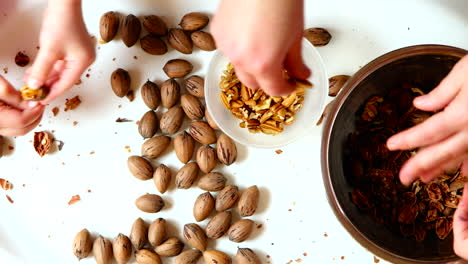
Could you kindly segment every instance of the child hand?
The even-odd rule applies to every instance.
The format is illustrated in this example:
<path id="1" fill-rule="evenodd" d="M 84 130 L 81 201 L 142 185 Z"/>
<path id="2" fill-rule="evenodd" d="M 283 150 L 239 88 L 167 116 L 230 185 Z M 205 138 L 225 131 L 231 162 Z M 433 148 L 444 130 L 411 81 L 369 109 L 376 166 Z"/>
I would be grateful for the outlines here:
<path id="1" fill-rule="evenodd" d="M 32 102 L 23 101 L 20 93 L 12 87 L 10 83 L 1 76 L 0 77 L 0 135 L 11 136 L 19 136 L 24 135 L 36 127 L 40 123 L 45 106 Z"/>
<path id="2" fill-rule="evenodd" d="M 311 71 L 303 64 L 301 52 L 301 43 L 303 35 L 303 0 L 292 0 L 288 1 L 278 0 L 223 0 L 212 22 L 211 31 L 215 39 L 217 47 L 225 54 L 234 66 L 238 77 L 247 86 L 254 89 L 261 87 L 265 92 L 271 95 L 285 95 L 294 91 L 295 87 L 287 82 L 283 77 L 282 70 L 286 69 L 294 77 L 301 79 L 307 79 Z"/>
<path id="3" fill-rule="evenodd" d="M 49 103 L 75 84 L 85 69 L 94 61 L 95 55 L 94 47 L 91 39 L 86 29 L 83 21 L 80 0 L 50 0 L 44 18 L 40 35 L 40 49 L 36 59 L 28 74 L 25 76 L 26 82 L 30 88 L 35 89 L 45 85 L 50 87 L 50 93 L 41 103 L 45 105 Z"/>

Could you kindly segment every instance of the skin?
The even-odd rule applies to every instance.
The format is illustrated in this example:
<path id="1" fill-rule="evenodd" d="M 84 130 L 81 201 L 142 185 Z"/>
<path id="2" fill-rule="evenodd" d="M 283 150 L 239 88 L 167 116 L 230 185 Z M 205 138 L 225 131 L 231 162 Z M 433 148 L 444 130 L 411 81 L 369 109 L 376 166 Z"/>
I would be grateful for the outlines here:
<path id="1" fill-rule="evenodd" d="M 215 39 L 218 49 L 222 51 L 234 66 L 238 77 L 244 84 L 253 89 L 261 87 L 267 93 L 271 95 L 286 95 L 295 90 L 294 86 L 286 82 L 282 74 L 284 68 L 294 77 L 305 80 L 310 74 L 310 70 L 304 65 L 301 54 L 301 43 L 303 31 L 303 6 L 303 0 L 258 0 L 254 1 L 246 0 L 224 0 L 220 4 L 211 24 L 211 32 Z"/>
<path id="2" fill-rule="evenodd" d="M 415 107 L 425 111 L 440 111 L 424 122 L 418 125 L 391 137 L 387 140 L 387 145 L 390 150 L 406 150 L 419 148 L 416 155 L 404 164 L 400 172 L 400 179 L 403 184 L 408 185 L 418 178 L 425 182 L 431 181 L 442 173 L 453 169 L 462 164 L 462 173 L 468 173 L 468 126 L 468 79 L 468 55 L 460 60 L 449 74 L 431 93 L 416 98 L 413 103 Z"/>
<path id="3" fill-rule="evenodd" d="M 11 136 L 20 136 L 26 134 L 38 125 L 42 117 L 45 105 L 49 103 L 70 88 L 77 81 L 84 70 L 94 61 L 95 55 L 93 44 L 83 22 L 81 7 L 81 0 L 49 0 L 48 7 L 45 13 L 39 41 L 40 49 L 33 66 L 26 72 L 25 81 L 29 87 L 35 89 L 45 85 L 50 86 L 50 92 L 47 98 L 40 102 L 26 101 L 22 100 L 20 93 L 6 80 L 0 76 L 0 122 L 0 135 Z"/>
<path id="4" fill-rule="evenodd" d="M 415 107 L 425 111 L 440 111 L 424 122 L 418 125 L 391 137 L 387 140 L 387 145 L 390 150 L 406 150 L 419 148 L 416 155 L 404 164 L 400 172 L 400 179 L 403 184 L 408 185 L 418 178 L 427 183 L 443 173 L 454 169 L 461 165 L 461 172 L 466 175 L 468 174 L 468 73 L 468 56 L 464 56 L 456 65 L 445 79 L 431 93 L 415 98 L 413 103 Z M 457 255 L 465 259 L 459 263 L 465 263 L 468 258 L 468 187 L 465 186 L 462 200 L 455 213 L 453 222 L 454 242 L 454 250 Z"/>
<path id="5" fill-rule="evenodd" d="M 38 125 L 41 119 L 44 109 L 44 105 L 38 105 L 31 107 L 23 100 L 19 92 L 6 80 L 1 75 L 0 78 L 0 135 L 11 136 L 17 136 L 24 135 Z"/>
<path id="6" fill-rule="evenodd" d="M 454 237 L 454 250 L 456 254 L 464 259 L 468 259 L 468 199 L 468 185 L 465 185 L 463 192 L 463 196 L 454 215 L 453 227 Z M 467 261 L 462 261 L 464 262 L 459 262 L 464 264 L 468 263 Z"/>
<path id="7" fill-rule="evenodd" d="M 49 4 L 45 14 L 39 41 L 40 49 L 36 59 L 29 73 L 26 77 L 27 83 L 30 88 L 36 89 L 45 84 L 50 86 L 51 91 L 47 98 L 40 103 L 47 104 L 56 98 L 65 91 L 72 87 L 76 83 L 83 72 L 95 59 L 95 52 L 91 37 L 87 31 L 83 21 L 81 6 L 81 0 L 49 0 Z"/>
<path id="8" fill-rule="evenodd" d="M 305 80 L 310 74 L 310 70 L 303 64 L 301 53 L 301 42 L 303 26 L 303 1 L 297 0 L 283 1 L 279 0 L 223 0 L 212 22 L 211 31 L 219 48 L 235 66 L 237 75 L 241 81 L 251 88 L 260 88 L 272 95 L 286 95 L 296 89 L 282 78 L 282 70 L 287 69 L 291 76 Z M 40 38 L 40 50 L 36 60 L 25 78 L 30 88 L 39 88 L 43 83 L 51 87 L 51 93 L 45 100 L 39 103 L 23 101 L 18 92 L 0 75 L 0 134 L 10 136 L 23 135 L 31 130 L 40 122 L 45 105 L 71 87 L 78 79 L 81 74 L 93 61 L 95 57 L 94 49 L 82 19 L 80 0 L 50 0 L 45 16 Z M 441 111 L 422 124 L 395 135 L 388 140 L 387 145 L 390 150 L 402 150 L 420 148 L 417 154 L 406 163 L 400 173 L 401 182 L 408 185 L 419 177 L 425 182 L 429 182 L 441 173 L 462 164 L 462 172 L 468 173 L 468 83 L 468 56 L 457 64 L 449 75 L 430 94 L 416 98 L 414 104 L 417 108 L 427 111 Z M 454 216 L 454 250 L 461 257 L 468 259 L 468 187 L 465 186 L 463 198 Z"/>

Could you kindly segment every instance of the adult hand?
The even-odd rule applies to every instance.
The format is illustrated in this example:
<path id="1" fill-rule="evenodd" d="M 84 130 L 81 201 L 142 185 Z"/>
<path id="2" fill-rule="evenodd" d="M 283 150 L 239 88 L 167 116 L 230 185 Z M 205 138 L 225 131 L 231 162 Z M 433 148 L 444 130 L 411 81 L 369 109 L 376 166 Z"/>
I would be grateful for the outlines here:
<path id="1" fill-rule="evenodd" d="M 22 100 L 21 94 L 17 90 L 12 87 L 10 83 L 1 76 L 0 77 L 0 135 L 11 136 L 20 136 L 26 134 L 37 126 L 41 119 L 44 109 L 43 105 L 30 106 L 29 102 Z"/>
<path id="2" fill-rule="evenodd" d="M 303 35 L 303 22 L 304 18 L 303 11 L 303 0 L 258 0 L 254 1 L 248 0 L 223 0 L 220 5 L 212 21 L 211 31 L 216 41 L 217 46 L 228 58 L 235 67 L 236 74 L 243 84 L 253 89 L 261 87 L 267 93 L 271 95 L 286 95 L 295 90 L 294 86 L 286 81 L 283 76 L 283 69 L 287 70 L 289 74 L 296 78 L 305 79 L 310 75 L 310 70 L 303 64 L 301 53 L 301 43 Z"/>
<path id="3" fill-rule="evenodd" d="M 35 89 L 45 85 L 50 87 L 50 94 L 40 103 L 47 104 L 71 87 L 75 84 L 85 69 L 94 61 L 95 55 L 94 46 L 83 22 L 81 6 L 81 0 L 49 0 L 49 4 L 45 13 L 39 40 L 40 45 L 40 49 L 36 59 L 31 69 L 25 77 L 27 83 L 30 88 Z"/>
<path id="4" fill-rule="evenodd" d="M 442 173 L 453 169 L 463 163 L 462 168 L 462 172 L 468 173 L 468 76 L 468 56 L 464 56 L 454 67 L 447 77 L 430 93 L 416 98 L 413 103 L 415 107 L 425 111 L 440 111 L 421 124 L 395 135 L 388 139 L 387 145 L 390 150 L 407 150 L 419 148 L 416 155 L 406 162 L 403 166 L 400 172 L 400 179 L 403 184 L 408 185 L 419 177 L 424 182 L 428 182 L 440 175 Z"/>
<path id="5" fill-rule="evenodd" d="M 455 212 L 453 220 L 453 225 L 454 243 L 453 247 L 456 254 L 465 260 L 468 259 L 468 185 L 465 185 L 463 192 L 462 200 L 459 202 L 457 210 Z"/>

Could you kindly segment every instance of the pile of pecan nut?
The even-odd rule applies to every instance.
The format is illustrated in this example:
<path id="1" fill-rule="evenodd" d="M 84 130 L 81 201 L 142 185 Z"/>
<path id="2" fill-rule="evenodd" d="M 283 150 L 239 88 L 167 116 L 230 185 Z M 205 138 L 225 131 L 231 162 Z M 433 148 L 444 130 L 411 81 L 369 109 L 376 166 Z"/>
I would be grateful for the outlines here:
<path id="1" fill-rule="evenodd" d="M 270 96 L 261 89 L 252 90 L 240 82 L 236 75 L 232 64 L 228 64 L 220 83 L 220 98 L 225 108 L 231 112 L 233 116 L 241 120 L 240 127 L 247 128 L 250 133 L 262 133 L 270 135 L 275 135 L 281 133 L 284 129 L 285 125 L 289 125 L 296 121 L 295 114 L 303 107 L 304 97 L 306 92 L 305 88 L 312 88 L 312 84 L 305 80 L 290 78 L 285 71 L 284 77 L 291 83 L 298 88 L 288 96 Z"/>

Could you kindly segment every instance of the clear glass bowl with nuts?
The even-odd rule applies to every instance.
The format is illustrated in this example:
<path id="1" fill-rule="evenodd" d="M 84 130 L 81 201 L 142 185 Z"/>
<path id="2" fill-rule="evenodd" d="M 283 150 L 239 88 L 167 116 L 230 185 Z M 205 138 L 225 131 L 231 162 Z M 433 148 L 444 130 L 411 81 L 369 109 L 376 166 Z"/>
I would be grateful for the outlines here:
<path id="1" fill-rule="evenodd" d="M 220 51 L 216 51 L 210 63 L 205 82 L 205 99 L 208 110 L 213 120 L 223 132 L 236 141 L 244 145 L 261 148 L 274 148 L 287 145 L 309 133 L 311 130 L 318 129 L 315 124 L 321 115 L 328 89 L 328 79 L 323 62 L 317 50 L 307 41 L 303 39 L 302 48 L 302 53 L 305 64 L 312 70 L 312 76 L 307 80 L 288 79 L 299 87 L 292 95 L 281 97 L 271 97 L 265 94 L 260 89 L 255 91 L 248 88 L 237 81 L 234 70 L 227 59 Z"/>

